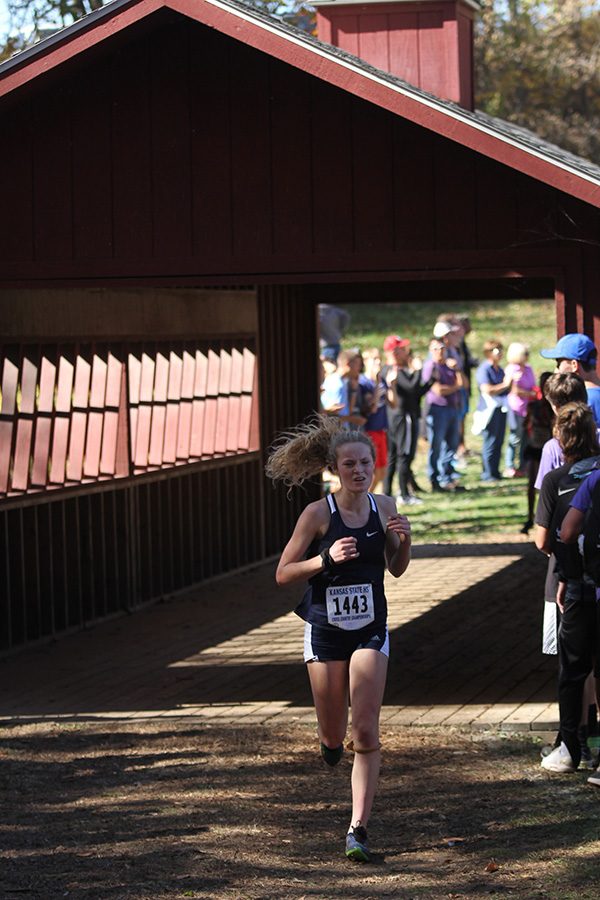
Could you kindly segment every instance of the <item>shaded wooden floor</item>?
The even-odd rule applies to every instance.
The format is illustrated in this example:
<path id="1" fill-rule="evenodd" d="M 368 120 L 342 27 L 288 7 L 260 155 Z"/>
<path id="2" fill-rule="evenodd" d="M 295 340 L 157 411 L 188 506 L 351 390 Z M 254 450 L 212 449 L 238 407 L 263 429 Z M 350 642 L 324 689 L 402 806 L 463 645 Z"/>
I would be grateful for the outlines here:
<path id="1" fill-rule="evenodd" d="M 245 574 L 232 576 L 162 602 L 132 616 L 120 618 L 0 661 L 0 719 L 25 721 L 117 718 L 186 717 L 233 722 L 314 721 L 302 652 L 303 623 L 291 612 L 303 588 L 277 589 L 273 580 L 274 565 L 265 565 Z M 399 580 L 389 579 L 387 589 L 390 612 L 391 660 L 382 719 L 384 725 L 441 724 L 547 732 L 557 726 L 556 659 L 541 655 L 541 618 L 545 560 L 528 541 L 449 546 L 436 544 L 416 546 L 408 573 Z"/>

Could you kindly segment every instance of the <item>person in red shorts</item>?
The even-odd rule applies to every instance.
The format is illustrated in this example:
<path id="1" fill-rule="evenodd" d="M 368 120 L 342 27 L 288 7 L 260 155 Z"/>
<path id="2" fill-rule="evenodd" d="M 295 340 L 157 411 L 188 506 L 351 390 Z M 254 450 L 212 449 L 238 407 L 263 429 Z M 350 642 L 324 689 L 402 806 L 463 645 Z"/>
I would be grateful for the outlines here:
<path id="1" fill-rule="evenodd" d="M 372 396 L 372 410 L 363 428 L 371 440 L 375 449 L 375 461 L 374 476 L 371 491 L 381 490 L 387 467 L 388 459 L 387 429 L 388 425 L 387 410 L 389 389 L 381 373 L 382 365 L 381 355 L 377 348 L 369 348 L 362 353 L 364 365 L 364 374 L 362 378 L 367 390 Z"/>

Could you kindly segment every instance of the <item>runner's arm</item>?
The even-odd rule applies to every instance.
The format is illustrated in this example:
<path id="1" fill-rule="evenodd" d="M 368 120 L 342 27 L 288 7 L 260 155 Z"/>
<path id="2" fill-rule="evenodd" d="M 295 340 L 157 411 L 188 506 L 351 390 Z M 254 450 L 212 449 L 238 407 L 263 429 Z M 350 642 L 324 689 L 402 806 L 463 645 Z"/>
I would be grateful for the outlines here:
<path id="1" fill-rule="evenodd" d="M 405 571 L 410 561 L 411 547 L 411 530 L 408 518 L 397 513 L 395 502 L 389 497 L 385 495 L 376 495 L 376 500 L 380 517 L 386 535 L 385 554 L 388 571 L 395 577 L 400 577 Z"/>
<path id="2" fill-rule="evenodd" d="M 309 546 L 321 529 L 325 529 L 329 520 L 329 513 L 325 501 L 321 500 L 308 505 L 300 516 L 293 533 L 281 556 L 276 572 L 276 582 L 281 586 L 300 580 L 306 580 L 325 570 L 326 566 L 321 554 L 308 559 L 304 558 Z M 328 551 L 332 564 L 340 564 L 349 559 L 356 559 L 359 555 L 356 550 L 356 539 L 352 537 L 346 537 L 336 540 Z"/>

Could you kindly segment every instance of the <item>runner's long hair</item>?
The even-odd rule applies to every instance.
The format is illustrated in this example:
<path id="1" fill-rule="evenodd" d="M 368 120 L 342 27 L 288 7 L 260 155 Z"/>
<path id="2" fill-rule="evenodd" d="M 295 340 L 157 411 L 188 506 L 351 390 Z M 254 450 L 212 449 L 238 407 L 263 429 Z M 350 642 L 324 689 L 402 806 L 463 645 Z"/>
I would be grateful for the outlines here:
<path id="1" fill-rule="evenodd" d="M 327 468 L 336 469 L 337 452 L 340 447 L 349 443 L 362 443 L 368 446 L 373 459 L 375 459 L 374 447 L 369 437 L 363 432 L 350 428 L 344 428 L 340 418 L 315 413 L 311 419 L 280 435 L 273 444 L 265 467 L 265 474 L 274 482 L 281 482 L 290 488 L 302 485 L 304 481 L 319 475 Z"/>

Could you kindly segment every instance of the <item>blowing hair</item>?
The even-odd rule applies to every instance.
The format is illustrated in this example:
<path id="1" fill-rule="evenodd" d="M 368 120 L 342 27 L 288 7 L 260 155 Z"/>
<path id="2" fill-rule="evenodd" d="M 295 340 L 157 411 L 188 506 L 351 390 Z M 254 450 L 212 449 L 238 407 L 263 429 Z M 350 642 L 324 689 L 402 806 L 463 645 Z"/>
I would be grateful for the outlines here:
<path id="1" fill-rule="evenodd" d="M 584 402 L 570 402 L 560 408 L 557 415 L 554 427 L 554 433 L 560 444 L 566 460 L 570 462 L 574 462 L 600 454 L 600 446 L 598 442 L 596 423 L 591 408 Z"/>
<path id="2" fill-rule="evenodd" d="M 583 380 L 577 375 L 573 373 L 554 373 L 546 382 L 544 388 L 544 395 L 551 404 L 558 409 L 568 403 L 578 402 L 587 403 L 587 392 Z"/>
<path id="3" fill-rule="evenodd" d="M 369 437 L 363 432 L 354 429 L 344 428 L 341 419 L 316 413 L 309 421 L 281 434 L 272 446 L 265 468 L 266 475 L 274 482 L 281 482 L 290 488 L 302 485 L 303 482 L 320 474 L 327 468 L 335 468 L 337 452 L 340 447 L 350 443 L 362 443 L 368 447 L 373 459 L 375 459 L 374 447 Z"/>

